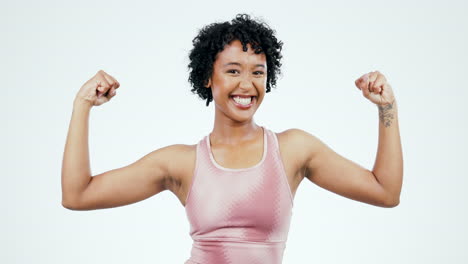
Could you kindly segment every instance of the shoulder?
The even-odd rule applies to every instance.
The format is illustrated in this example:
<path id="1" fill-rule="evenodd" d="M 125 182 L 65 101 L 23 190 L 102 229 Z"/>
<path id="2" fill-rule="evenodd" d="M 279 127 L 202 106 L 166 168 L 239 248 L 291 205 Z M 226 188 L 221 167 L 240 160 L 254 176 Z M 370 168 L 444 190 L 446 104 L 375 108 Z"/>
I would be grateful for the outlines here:
<path id="1" fill-rule="evenodd" d="M 310 147 L 319 142 L 319 139 L 313 135 L 303 130 L 295 128 L 291 128 L 279 133 L 276 133 L 279 142 L 285 144 L 300 148 L 305 147 Z"/>
<path id="2" fill-rule="evenodd" d="M 165 182 L 166 188 L 171 190 L 175 190 L 185 181 L 187 176 L 192 172 L 195 166 L 196 154 L 196 150 L 197 144 L 192 145 L 180 144 L 173 144 L 156 150 L 148 154 L 148 157 L 152 160 L 153 164 L 159 164 L 165 172 L 167 176 Z"/>
<path id="3" fill-rule="evenodd" d="M 173 144 L 175 145 L 170 145 L 159 149 L 153 152 L 153 156 L 164 160 L 169 169 L 174 169 L 182 166 L 191 161 L 191 159 L 195 157 L 196 153 L 196 149 L 197 145 L 196 144 L 192 145 L 180 144 Z"/>
<path id="4" fill-rule="evenodd" d="M 162 147 L 153 151 L 147 155 L 148 158 L 156 160 L 164 160 L 168 161 L 172 160 L 176 160 L 180 158 L 184 158 L 185 156 L 195 152 L 196 150 L 196 145 L 174 144 L 173 145 L 169 145 L 164 147 Z"/>
<path id="5" fill-rule="evenodd" d="M 320 144 L 320 140 L 315 136 L 301 129 L 293 128 L 279 133 L 276 133 L 281 153 L 284 157 L 286 159 L 292 160 L 297 162 L 297 166 L 301 167 L 305 165 L 308 161 L 312 159 L 318 151 Z"/>
<path id="6" fill-rule="evenodd" d="M 178 154 L 187 154 L 192 152 L 196 150 L 196 148 L 197 144 L 190 145 L 184 144 L 172 144 L 174 145 L 170 145 L 163 148 L 167 153 Z"/>
<path id="7" fill-rule="evenodd" d="M 180 168 L 188 165 L 191 161 L 195 159 L 196 151 L 196 145 L 175 144 L 173 145 L 169 145 L 155 150 L 147 154 L 144 158 L 149 161 L 149 164 L 154 164 L 166 171 L 166 174 L 170 176 L 175 174 Z"/>

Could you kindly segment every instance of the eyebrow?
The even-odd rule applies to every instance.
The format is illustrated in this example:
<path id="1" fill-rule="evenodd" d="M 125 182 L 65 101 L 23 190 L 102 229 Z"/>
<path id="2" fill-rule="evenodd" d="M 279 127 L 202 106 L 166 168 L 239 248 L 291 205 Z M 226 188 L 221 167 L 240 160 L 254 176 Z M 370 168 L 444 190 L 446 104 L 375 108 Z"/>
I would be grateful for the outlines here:
<path id="1" fill-rule="evenodd" d="M 241 64 L 237 62 L 231 62 L 224 64 L 224 68 L 225 66 L 234 65 L 241 66 Z M 260 67 L 265 68 L 264 64 L 256 64 L 255 67 Z"/>

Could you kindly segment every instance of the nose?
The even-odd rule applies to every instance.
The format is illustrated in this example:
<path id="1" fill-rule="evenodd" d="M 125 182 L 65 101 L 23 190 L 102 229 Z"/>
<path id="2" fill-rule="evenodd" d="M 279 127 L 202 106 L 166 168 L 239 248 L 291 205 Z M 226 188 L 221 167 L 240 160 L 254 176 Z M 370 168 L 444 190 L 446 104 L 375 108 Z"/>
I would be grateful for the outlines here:
<path id="1" fill-rule="evenodd" d="M 239 84 L 239 88 L 242 90 L 248 91 L 254 88 L 253 80 L 251 76 L 247 76 L 243 75 L 245 76 L 241 77 Z"/>

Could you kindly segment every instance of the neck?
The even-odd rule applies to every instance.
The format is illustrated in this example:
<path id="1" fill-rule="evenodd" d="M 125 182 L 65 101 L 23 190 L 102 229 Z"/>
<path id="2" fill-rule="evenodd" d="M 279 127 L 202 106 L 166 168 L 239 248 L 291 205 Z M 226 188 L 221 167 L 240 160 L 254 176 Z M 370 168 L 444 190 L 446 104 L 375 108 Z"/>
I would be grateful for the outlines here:
<path id="1" fill-rule="evenodd" d="M 252 118 L 243 122 L 237 122 L 224 116 L 220 117 L 220 115 L 216 114 L 214 124 L 213 130 L 210 135 L 210 140 L 212 144 L 223 144 L 234 145 L 244 141 L 254 139 L 260 132 L 263 134 L 262 128 L 256 124 Z"/>

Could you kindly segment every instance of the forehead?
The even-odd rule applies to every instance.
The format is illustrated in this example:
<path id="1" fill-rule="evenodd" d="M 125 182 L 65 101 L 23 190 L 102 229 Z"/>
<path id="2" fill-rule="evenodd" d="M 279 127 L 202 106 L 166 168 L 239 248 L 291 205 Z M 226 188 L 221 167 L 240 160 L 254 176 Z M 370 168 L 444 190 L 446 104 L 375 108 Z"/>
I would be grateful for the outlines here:
<path id="1" fill-rule="evenodd" d="M 242 43 L 238 40 L 234 40 L 229 44 L 225 45 L 223 51 L 219 52 L 217 55 L 215 63 L 220 66 L 224 65 L 226 63 L 233 62 L 237 62 L 241 64 L 241 65 L 262 64 L 266 67 L 266 57 L 264 53 L 255 54 L 254 50 L 252 49 L 250 44 L 246 44 L 248 49 L 245 53 L 243 50 Z"/>

